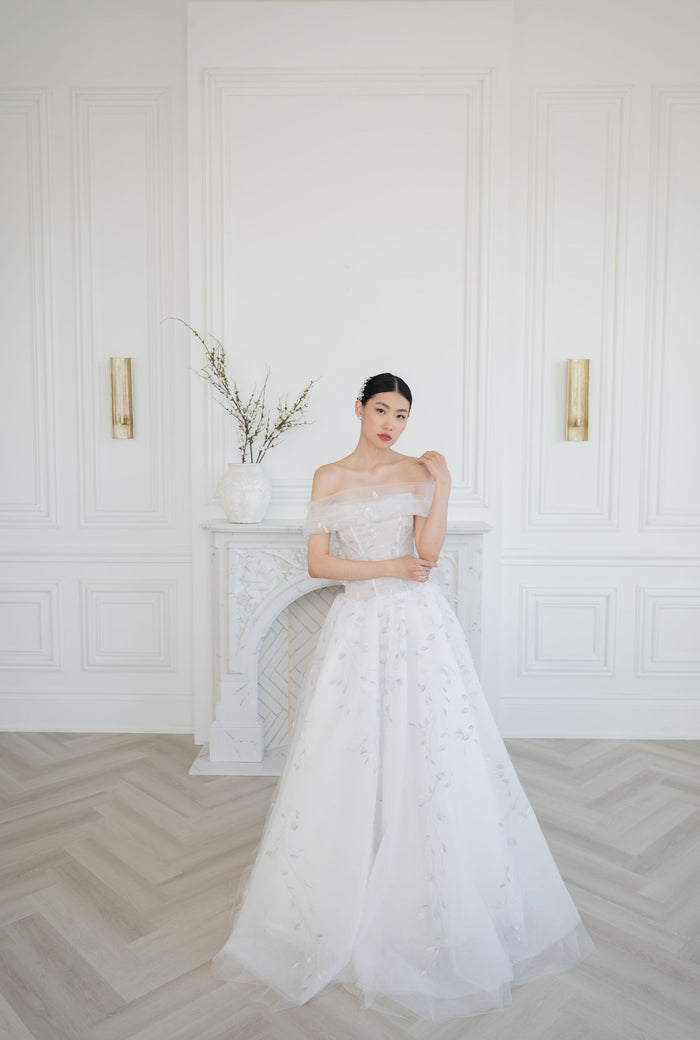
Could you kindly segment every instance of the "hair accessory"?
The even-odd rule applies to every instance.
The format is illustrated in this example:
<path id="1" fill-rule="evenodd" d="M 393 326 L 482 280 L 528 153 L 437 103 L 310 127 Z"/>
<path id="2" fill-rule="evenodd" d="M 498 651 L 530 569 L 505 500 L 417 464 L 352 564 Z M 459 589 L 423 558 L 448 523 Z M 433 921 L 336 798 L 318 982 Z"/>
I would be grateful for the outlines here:
<path id="1" fill-rule="evenodd" d="M 361 402 L 363 397 L 366 386 L 369 380 L 369 376 L 368 378 L 364 380 L 357 395 L 357 399 Z"/>

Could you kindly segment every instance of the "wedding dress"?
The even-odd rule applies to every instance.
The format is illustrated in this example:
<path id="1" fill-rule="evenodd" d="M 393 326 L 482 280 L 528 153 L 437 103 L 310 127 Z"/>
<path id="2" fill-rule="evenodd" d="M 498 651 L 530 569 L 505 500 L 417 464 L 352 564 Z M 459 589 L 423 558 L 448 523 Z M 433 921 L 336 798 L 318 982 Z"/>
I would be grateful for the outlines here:
<path id="1" fill-rule="evenodd" d="M 260 980 L 282 1007 L 302 1004 L 333 983 L 361 992 L 365 1006 L 406 1009 L 432 1020 L 491 1012 L 509 1003 L 511 986 L 566 970 L 594 949 L 550 852 L 485 701 L 461 624 L 433 579 L 423 583 L 384 577 L 347 583 L 328 613 L 300 702 L 286 763 L 251 873 L 242 893 L 230 938 L 214 960 L 214 973 L 223 978 Z M 413 516 L 427 516 L 434 484 L 428 482 L 346 490 L 311 503 L 305 533 L 331 532 L 331 553 L 351 559 L 378 560 L 413 553 Z"/>

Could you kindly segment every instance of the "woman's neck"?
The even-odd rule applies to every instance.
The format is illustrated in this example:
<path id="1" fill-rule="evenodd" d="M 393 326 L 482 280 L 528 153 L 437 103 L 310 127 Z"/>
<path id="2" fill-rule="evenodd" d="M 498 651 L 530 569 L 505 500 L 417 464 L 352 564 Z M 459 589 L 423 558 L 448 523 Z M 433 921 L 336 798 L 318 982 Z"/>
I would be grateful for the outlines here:
<path id="1" fill-rule="evenodd" d="M 369 476 L 376 475 L 395 466 L 403 457 L 391 449 L 378 449 L 374 446 L 366 444 L 361 438 L 353 452 L 345 460 L 349 468 Z"/>

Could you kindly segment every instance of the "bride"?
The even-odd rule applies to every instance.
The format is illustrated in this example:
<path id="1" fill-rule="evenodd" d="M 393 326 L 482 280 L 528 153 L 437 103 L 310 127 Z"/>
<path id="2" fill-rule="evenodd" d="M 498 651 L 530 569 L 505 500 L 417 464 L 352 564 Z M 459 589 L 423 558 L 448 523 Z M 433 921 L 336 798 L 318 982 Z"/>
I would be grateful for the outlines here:
<path id="1" fill-rule="evenodd" d="M 287 759 L 254 864 L 235 915 L 232 934 L 213 962 L 217 976 L 262 983 L 277 1008 L 303 1004 L 329 986 L 341 983 L 362 995 L 365 1007 L 410 1011 L 432 1021 L 499 1010 L 511 1001 L 511 986 L 567 970 L 593 949 L 491 716 L 459 620 L 431 578 L 445 538 L 450 477 L 443 455 L 431 450 L 414 459 L 394 449 L 409 419 L 413 396 L 403 379 L 384 372 L 365 381 L 355 405 L 361 433 L 353 453 L 316 471 L 307 522 L 309 574 L 346 583 L 328 613 L 301 698 Z"/>

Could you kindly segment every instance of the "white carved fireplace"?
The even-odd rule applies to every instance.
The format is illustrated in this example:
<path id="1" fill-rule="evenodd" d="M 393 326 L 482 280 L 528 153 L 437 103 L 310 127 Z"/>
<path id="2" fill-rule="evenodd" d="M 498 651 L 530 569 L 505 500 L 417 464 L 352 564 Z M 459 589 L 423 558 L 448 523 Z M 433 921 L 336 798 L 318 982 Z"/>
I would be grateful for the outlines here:
<path id="1" fill-rule="evenodd" d="M 303 639 L 302 653 L 311 652 L 328 606 L 329 593 L 314 598 L 312 609 L 304 610 L 303 634 L 292 624 L 279 624 L 286 610 L 312 592 L 340 584 L 308 577 L 305 542 L 299 522 L 270 520 L 252 526 L 213 521 L 206 525 L 212 542 L 213 666 L 217 714 L 210 728 L 210 739 L 192 766 L 191 773 L 230 774 L 279 774 L 284 761 L 284 734 L 290 707 L 288 696 L 285 704 L 284 678 L 272 680 L 279 694 L 272 709 L 262 704 L 266 684 L 259 672 L 261 646 L 274 623 L 278 655 L 285 650 L 299 671 L 300 648 L 294 640 Z M 479 664 L 482 538 L 490 526 L 480 522 L 450 523 L 438 570 L 430 578 L 440 584 L 463 624 L 477 668 Z M 283 713 L 284 717 L 265 721 L 271 710 Z M 317 632 L 308 631 L 316 618 Z"/>

